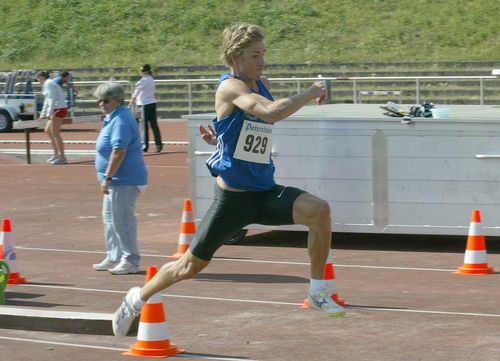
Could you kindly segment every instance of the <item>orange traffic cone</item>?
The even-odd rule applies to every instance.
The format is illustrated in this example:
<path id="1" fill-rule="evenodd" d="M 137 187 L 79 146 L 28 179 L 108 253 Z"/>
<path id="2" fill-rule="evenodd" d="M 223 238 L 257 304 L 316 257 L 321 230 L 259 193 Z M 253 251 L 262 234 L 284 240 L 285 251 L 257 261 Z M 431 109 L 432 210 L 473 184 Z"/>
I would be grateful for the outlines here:
<path id="1" fill-rule="evenodd" d="M 3 259 L 7 262 L 10 268 L 10 276 L 8 280 L 8 284 L 19 284 L 26 283 L 26 279 L 20 275 L 20 273 L 17 267 L 16 258 L 16 253 L 14 247 L 11 225 L 10 219 L 4 218 L 2 222 L 2 228 L 0 234 L 0 242 L 3 246 L 2 255 Z"/>
<path id="2" fill-rule="evenodd" d="M 166 317 L 159 292 L 151 297 L 144 306 L 141 312 L 140 317 L 137 339 L 137 343 L 130 346 L 129 351 L 122 354 L 126 355 L 144 357 L 163 358 L 185 352 L 185 350 L 179 348 L 169 340 L 169 335 Z M 153 278 L 157 271 L 155 265 L 147 268 L 146 282 Z"/>
<path id="3" fill-rule="evenodd" d="M 494 273 L 494 270 L 488 266 L 487 259 L 486 245 L 485 238 L 482 233 L 481 226 L 481 219 L 480 210 L 473 210 L 470 225 L 464 259 L 464 265 L 455 272 L 456 274 L 477 275 L 485 275 Z"/>
<path id="4" fill-rule="evenodd" d="M 193 216 L 192 203 L 190 199 L 186 199 L 184 202 L 184 206 L 183 210 L 179 236 L 177 250 L 177 252 L 169 257 L 175 258 L 179 258 L 187 251 L 196 232 L 196 228 Z"/>
<path id="5" fill-rule="evenodd" d="M 3 255 L 4 253 L 3 254 L 4 245 L 3 247 L 4 242 L 3 238 L 4 238 L 3 232 L 1 232 L 0 235 L 0 260 L 3 260 Z"/>
<path id="6" fill-rule="evenodd" d="M 325 268 L 324 278 L 326 285 L 328 291 L 331 297 L 338 305 L 343 306 L 345 305 L 345 301 L 338 296 L 337 291 L 334 268 L 333 263 L 333 256 L 330 250 Z M 309 303 L 307 297 L 303 303 L 302 308 L 309 309 Z"/>

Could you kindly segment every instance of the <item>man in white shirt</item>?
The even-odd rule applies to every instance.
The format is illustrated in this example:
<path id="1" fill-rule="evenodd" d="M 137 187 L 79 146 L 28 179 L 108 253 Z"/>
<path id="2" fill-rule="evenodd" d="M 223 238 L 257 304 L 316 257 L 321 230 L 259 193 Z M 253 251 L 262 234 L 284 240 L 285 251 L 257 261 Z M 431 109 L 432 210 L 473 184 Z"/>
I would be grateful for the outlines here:
<path id="1" fill-rule="evenodd" d="M 144 133 L 143 140 L 143 151 L 147 153 L 149 144 L 149 124 L 153 132 L 156 148 L 156 152 L 160 153 L 163 149 L 163 145 L 160 131 L 158 126 L 156 110 L 155 85 L 154 79 L 152 76 L 151 66 L 148 64 L 144 64 L 141 68 L 141 72 L 142 78 L 136 83 L 132 98 L 129 104 L 129 108 L 132 108 L 134 101 L 140 107 L 141 113 L 141 118 L 143 122 Z"/>

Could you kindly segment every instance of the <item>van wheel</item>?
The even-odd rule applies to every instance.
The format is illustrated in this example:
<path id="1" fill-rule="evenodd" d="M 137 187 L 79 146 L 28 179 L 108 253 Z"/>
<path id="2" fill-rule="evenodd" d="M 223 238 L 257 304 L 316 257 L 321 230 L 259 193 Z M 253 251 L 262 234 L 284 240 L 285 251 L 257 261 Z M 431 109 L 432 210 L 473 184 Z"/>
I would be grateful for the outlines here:
<path id="1" fill-rule="evenodd" d="M 0 132 L 9 132 L 12 128 L 12 120 L 8 112 L 4 109 L 0 109 Z"/>
<path id="2" fill-rule="evenodd" d="M 227 245 L 235 244 L 243 240 L 245 237 L 248 231 L 249 230 L 243 229 L 239 231 L 228 240 L 224 243 Z"/>

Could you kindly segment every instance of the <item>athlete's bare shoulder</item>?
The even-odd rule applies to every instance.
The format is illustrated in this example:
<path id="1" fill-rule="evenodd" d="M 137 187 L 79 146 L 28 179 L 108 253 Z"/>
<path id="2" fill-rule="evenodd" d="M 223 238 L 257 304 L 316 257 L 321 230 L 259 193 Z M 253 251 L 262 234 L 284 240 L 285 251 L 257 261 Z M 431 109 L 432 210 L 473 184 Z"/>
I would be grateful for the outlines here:
<path id="1" fill-rule="evenodd" d="M 234 112 L 235 108 L 234 101 L 242 94 L 249 91 L 245 84 L 241 80 L 234 78 L 228 78 L 221 83 L 218 88 L 216 93 L 215 100 L 215 107 L 218 119 L 221 119 L 230 114 Z"/>
<path id="2" fill-rule="evenodd" d="M 251 90 L 246 86 L 244 82 L 239 79 L 235 78 L 228 78 L 221 83 L 218 88 L 216 94 L 216 98 L 218 101 L 231 102 L 236 98 L 243 94 L 247 93 Z"/>

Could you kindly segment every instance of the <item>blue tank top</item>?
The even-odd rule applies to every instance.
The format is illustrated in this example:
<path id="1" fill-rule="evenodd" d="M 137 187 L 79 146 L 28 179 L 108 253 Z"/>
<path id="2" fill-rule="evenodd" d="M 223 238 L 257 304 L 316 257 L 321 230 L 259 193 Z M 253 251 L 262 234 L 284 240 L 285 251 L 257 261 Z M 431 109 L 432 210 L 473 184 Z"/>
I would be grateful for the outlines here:
<path id="1" fill-rule="evenodd" d="M 220 176 L 226 184 L 233 188 L 250 191 L 267 191 L 274 187 L 275 183 L 274 178 L 274 172 L 275 168 L 269 151 L 269 158 L 267 163 L 261 163 L 235 158 L 235 152 L 245 119 L 253 124 L 264 123 L 267 125 L 262 131 L 268 130 L 269 125 L 263 120 L 236 108 L 233 113 L 221 119 L 215 118 L 213 123 L 217 138 L 216 150 L 206 162 L 211 174 L 215 177 Z M 264 85 L 262 81 L 258 79 L 259 94 L 272 101 L 273 97 Z M 233 77 L 238 78 L 232 74 L 226 73 L 219 78 L 218 86 L 225 80 Z M 257 145 L 246 143 L 256 149 Z M 264 151 L 261 143 L 259 149 Z M 271 147 L 272 143 L 267 146 Z"/>

